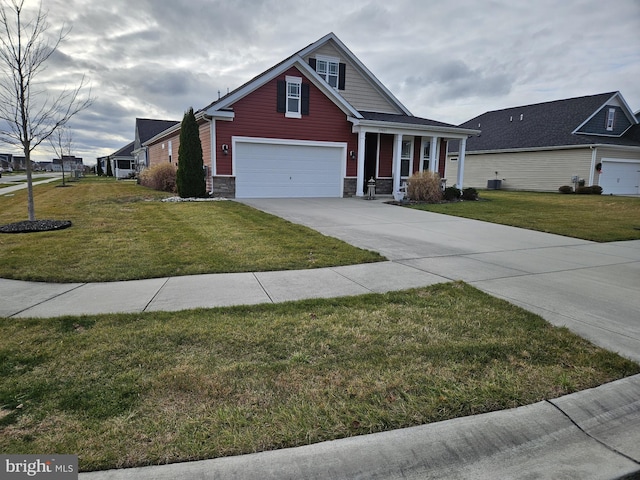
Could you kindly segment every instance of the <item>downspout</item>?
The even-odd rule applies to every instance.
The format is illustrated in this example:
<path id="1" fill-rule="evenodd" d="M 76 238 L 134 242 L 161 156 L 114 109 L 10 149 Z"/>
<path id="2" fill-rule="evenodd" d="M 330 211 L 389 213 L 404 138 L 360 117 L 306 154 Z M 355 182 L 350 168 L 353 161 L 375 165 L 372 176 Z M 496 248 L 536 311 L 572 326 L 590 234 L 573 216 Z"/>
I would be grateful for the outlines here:
<path id="1" fill-rule="evenodd" d="M 211 180 L 211 191 L 209 192 L 212 197 L 214 193 L 213 182 L 214 177 L 216 174 L 216 155 L 217 151 L 216 147 L 215 122 L 213 118 L 205 114 L 203 117 L 205 121 L 209 122 L 210 126 L 210 154 L 211 170 L 210 174 Z"/>
<path id="2" fill-rule="evenodd" d="M 589 177 L 589 181 L 588 185 L 594 185 L 595 175 L 595 169 L 597 157 L 597 147 L 596 147 L 592 145 L 590 146 L 591 152 L 591 165 Z M 599 184 L 599 177 L 598 179 L 598 186 Z"/>

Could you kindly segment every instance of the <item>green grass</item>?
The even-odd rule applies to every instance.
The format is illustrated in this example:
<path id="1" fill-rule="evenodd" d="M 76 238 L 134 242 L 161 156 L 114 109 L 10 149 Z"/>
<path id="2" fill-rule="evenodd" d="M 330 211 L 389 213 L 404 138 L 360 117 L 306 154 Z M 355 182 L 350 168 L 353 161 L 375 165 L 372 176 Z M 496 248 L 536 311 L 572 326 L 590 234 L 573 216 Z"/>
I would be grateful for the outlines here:
<path id="1" fill-rule="evenodd" d="M 302 269 L 373 262 L 384 260 L 379 254 L 354 247 L 341 241 L 238 203 L 229 201 L 169 203 L 159 201 L 168 195 L 139 186 L 134 183 L 94 177 L 69 184 L 68 188 L 60 188 L 58 183 L 34 186 L 36 218 L 73 221 L 73 226 L 66 230 L 37 233 L 0 235 L 0 277 L 24 280 L 58 282 L 83 282 L 124 280 L 195 274 Z M 27 219 L 26 190 L 22 190 L 9 197 L 0 197 L 0 225 Z"/>
<path id="2" fill-rule="evenodd" d="M 81 470 L 124 467 L 211 458 L 300 445 L 421 424 L 524 405 L 584 389 L 640 372 L 639 365 L 599 348 L 561 328 L 553 328 L 541 318 L 462 283 L 450 283 L 410 291 L 283 304 L 165 313 L 153 313 L 53 319 L 0 319 L 0 452 L 22 454 L 48 452 L 79 454 Z"/>
<path id="3" fill-rule="evenodd" d="M 640 198 L 588 195 L 500 191 L 480 191 L 480 202 L 463 202 L 440 204 L 429 204 L 411 205 L 412 208 L 513 226 L 599 242 L 634 240 L 640 239 Z"/>

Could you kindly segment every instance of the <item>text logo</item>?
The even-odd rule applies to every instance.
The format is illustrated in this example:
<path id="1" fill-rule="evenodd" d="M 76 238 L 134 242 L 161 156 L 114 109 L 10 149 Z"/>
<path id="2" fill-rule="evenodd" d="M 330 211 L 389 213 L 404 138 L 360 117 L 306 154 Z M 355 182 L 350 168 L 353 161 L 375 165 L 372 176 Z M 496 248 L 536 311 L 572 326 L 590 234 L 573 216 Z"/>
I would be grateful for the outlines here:
<path id="1" fill-rule="evenodd" d="M 0 455 L 0 480 L 36 479 L 59 480 L 78 480 L 78 459 L 77 455 Z"/>

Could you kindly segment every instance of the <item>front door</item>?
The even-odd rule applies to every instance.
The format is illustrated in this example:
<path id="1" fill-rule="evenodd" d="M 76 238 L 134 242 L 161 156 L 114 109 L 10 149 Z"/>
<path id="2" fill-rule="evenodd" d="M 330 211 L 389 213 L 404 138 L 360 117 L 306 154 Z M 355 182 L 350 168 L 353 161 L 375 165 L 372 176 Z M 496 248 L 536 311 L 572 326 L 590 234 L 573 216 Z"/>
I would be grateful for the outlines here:
<path id="1" fill-rule="evenodd" d="M 375 180 L 377 173 L 378 142 L 378 133 L 366 133 L 365 140 L 365 151 L 364 180 L 365 194 L 366 192 L 366 186 L 369 179 L 373 177 Z"/>

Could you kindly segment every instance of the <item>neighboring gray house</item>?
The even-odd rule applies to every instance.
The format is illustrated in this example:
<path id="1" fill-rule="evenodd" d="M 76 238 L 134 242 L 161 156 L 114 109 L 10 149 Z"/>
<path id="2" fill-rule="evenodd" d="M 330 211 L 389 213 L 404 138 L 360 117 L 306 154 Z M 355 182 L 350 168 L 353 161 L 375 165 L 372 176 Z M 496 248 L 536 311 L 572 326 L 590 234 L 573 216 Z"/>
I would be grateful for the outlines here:
<path id="1" fill-rule="evenodd" d="M 108 170 L 107 166 L 107 162 L 110 162 L 113 176 L 118 179 L 130 178 L 136 173 L 134 159 L 132 154 L 134 142 L 132 142 L 119 150 L 108 156 L 97 158 L 97 161 L 100 165 L 104 174 L 106 174 Z"/>
<path id="2" fill-rule="evenodd" d="M 481 135 L 467 139 L 464 178 L 464 187 L 486 188 L 489 180 L 501 179 L 501 187 L 506 189 L 540 191 L 557 191 L 561 185 L 571 185 L 575 177 L 583 179 L 587 185 L 601 185 L 604 194 L 640 194 L 640 124 L 619 91 L 600 94 L 528 105 L 487 112 L 464 123 L 460 127 L 481 130 Z M 450 142 L 445 174 L 447 178 L 458 178 L 457 144 Z"/>
<path id="3" fill-rule="evenodd" d="M 136 118 L 135 137 L 132 154 L 134 158 L 134 163 L 138 172 L 142 171 L 149 166 L 148 155 L 148 147 L 143 145 L 146 142 L 160 133 L 180 123 L 179 121 L 161 120 Z"/>

